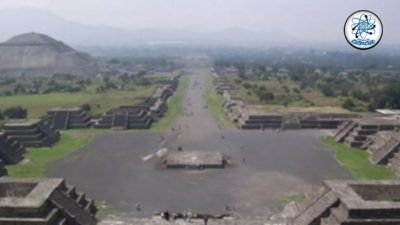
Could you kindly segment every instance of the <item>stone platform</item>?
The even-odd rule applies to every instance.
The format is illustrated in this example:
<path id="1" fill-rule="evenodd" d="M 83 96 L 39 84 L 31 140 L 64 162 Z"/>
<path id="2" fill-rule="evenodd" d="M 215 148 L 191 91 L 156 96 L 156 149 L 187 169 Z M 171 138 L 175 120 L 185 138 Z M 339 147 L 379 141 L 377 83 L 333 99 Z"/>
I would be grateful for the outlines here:
<path id="1" fill-rule="evenodd" d="M 48 121 L 41 119 L 17 119 L 15 120 L 11 120 L 4 125 L 5 135 L 9 137 L 13 138 L 13 140 L 17 141 L 26 147 L 49 147 L 53 145 L 58 141 L 60 137 L 60 132 L 51 127 Z"/>
<path id="2" fill-rule="evenodd" d="M 303 200 L 304 204 L 294 204 L 297 214 L 292 221 L 292 225 L 359 225 L 363 224 L 386 225 L 400 224 L 400 204 L 399 200 L 400 192 L 400 181 L 342 181 L 332 180 L 324 182 L 324 188 L 320 191 L 312 198 Z"/>
<path id="3" fill-rule="evenodd" d="M 93 200 L 86 197 L 84 193 L 77 192 L 73 186 L 67 186 L 63 179 L 26 179 L 0 178 L 0 224 L 5 225 L 85 225 L 94 225 L 98 223 L 95 217 L 97 210 Z"/>
<path id="4" fill-rule="evenodd" d="M 195 151 L 173 151 L 175 152 L 170 152 L 164 157 L 163 162 L 166 168 L 173 169 L 197 169 L 218 168 L 224 168 L 225 164 L 226 164 L 224 155 L 219 152 Z"/>

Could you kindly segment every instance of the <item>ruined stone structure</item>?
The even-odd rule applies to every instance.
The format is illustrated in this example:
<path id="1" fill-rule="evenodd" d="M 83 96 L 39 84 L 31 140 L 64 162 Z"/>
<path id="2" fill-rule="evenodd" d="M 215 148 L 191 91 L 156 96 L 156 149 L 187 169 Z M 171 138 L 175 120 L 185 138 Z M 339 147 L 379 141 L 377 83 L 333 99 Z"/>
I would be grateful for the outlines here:
<path id="1" fill-rule="evenodd" d="M 150 127 L 153 121 L 149 114 L 148 108 L 140 106 L 122 106 L 116 109 L 113 109 L 105 113 L 94 126 L 97 128 L 108 128 L 121 130 L 128 129 L 145 129 Z"/>
<path id="2" fill-rule="evenodd" d="M 396 181 L 324 181 L 324 187 L 316 191 L 305 200 L 291 205 L 292 209 L 296 212 L 291 224 L 294 225 L 377 225 L 389 225 L 400 224 L 400 204 L 399 200 L 400 192 L 400 182 Z"/>
<path id="3" fill-rule="evenodd" d="M 78 52 L 63 43 L 43 34 L 33 33 L 28 33 L 16 36 L 3 43 L 0 43 L 0 73 L 3 75 L 14 76 L 12 75 L 18 76 L 22 75 L 27 76 L 47 76 L 55 74 L 93 75 L 97 73 L 97 61 L 89 55 L 84 53 Z"/>
<path id="4" fill-rule="evenodd" d="M 87 111 L 86 111 L 79 107 L 69 108 L 64 108 L 59 107 L 48 110 L 47 118 L 51 124 L 51 126 L 55 129 L 60 130 L 78 128 L 86 128 L 90 126 L 91 125 L 90 121 L 91 119 Z"/>
<path id="5" fill-rule="evenodd" d="M 59 132 L 52 128 L 48 122 L 44 120 L 34 119 L 21 119 L 17 120 L 12 120 L 4 125 L 4 128 L 6 136 L 10 137 L 27 147 L 47 147 L 51 146 L 59 140 L 60 134 Z"/>
<path id="6" fill-rule="evenodd" d="M 95 128 L 104 128 L 120 130 L 131 129 L 145 129 L 150 128 L 151 124 L 155 121 L 157 121 L 163 117 L 167 111 L 168 108 L 166 103 L 169 97 L 173 95 L 179 85 L 179 81 L 178 77 L 175 77 L 166 84 L 156 89 L 156 90 L 153 96 L 149 98 L 143 99 L 141 103 L 137 105 L 133 106 L 122 106 L 118 108 L 110 110 L 103 115 L 94 125 Z"/>
<path id="7" fill-rule="evenodd" d="M 386 165 L 398 176 L 400 176 L 400 133 L 393 131 L 380 131 L 374 135 L 370 136 L 362 147 L 367 150 L 370 154 L 370 161 L 376 164 Z"/>
<path id="8" fill-rule="evenodd" d="M 238 99 L 229 99 L 223 104 L 224 110 L 232 121 L 235 122 L 240 129 L 336 129 L 341 124 L 353 118 L 358 117 L 356 114 L 334 113 L 311 113 L 289 112 L 278 112 L 268 111 L 264 112 L 251 110 L 248 110 L 243 102 Z M 225 92 L 224 96 L 230 95 Z"/>
<path id="9" fill-rule="evenodd" d="M 229 83 L 228 82 L 225 78 L 221 78 L 217 76 L 214 76 L 213 83 L 215 89 L 217 93 L 218 94 L 222 95 L 225 91 L 230 91 L 238 89 L 233 85 Z"/>
<path id="10" fill-rule="evenodd" d="M 222 153 L 217 152 L 197 151 L 172 151 L 174 152 L 169 152 L 166 156 L 162 158 L 162 160 L 166 168 L 173 169 L 199 169 L 220 168 L 224 168 L 226 163 L 225 158 Z"/>
<path id="11" fill-rule="evenodd" d="M 232 121 L 237 124 L 238 128 L 243 129 L 336 129 L 341 124 L 348 121 L 353 118 L 361 117 L 357 114 L 345 113 L 328 113 L 306 112 L 291 112 L 274 110 L 270 110 L 262 111 L 264 110 L 251 109 L 240 99 L 234 99 L 230 97 L 229 91 L 232 89 L 229 84 L 225 84 L 224 79 L 214 72 L 214 87 L 217 93 L 223 95 L 225 99 L 223 106 L 225 112 Z"/>
<path id="12" fill-rule="evenodd" d="M 63 179 L 25 179 L 5 178 L 0 178 L 0 224 L 5 225 L 94 225 L 98 223 L 95 217 L 97 209 L 92 199 L 87 198 L 85 194 L 77 191 L 74 186 L 67 186 Z"/>
<path id="13" fill-rule="evenodd" d="M 25 152 L 25 147 L 17 141 L 15 140 L 11 137 L 5 135 L 5 133 L 0 133 L 0 159 L 3 163 L 7 165 L 11 164 L 15 164 L 19 162 L 23 159 L 23 155 Z"/>
<path id="14" fill-rule="evenodd" d="M 387 131 L 396 130 L 400 128 L 400 121 L 392 120 L 388 120 L 376 118 L 362 118 L 350 120 L 338 127 L 337 131 L 333 136 L 335 140 L 339 142 L 343 142 L 350 147 L 362 147 L 366 142 L 368 137 L 375 134 L 379 131 Z"/>

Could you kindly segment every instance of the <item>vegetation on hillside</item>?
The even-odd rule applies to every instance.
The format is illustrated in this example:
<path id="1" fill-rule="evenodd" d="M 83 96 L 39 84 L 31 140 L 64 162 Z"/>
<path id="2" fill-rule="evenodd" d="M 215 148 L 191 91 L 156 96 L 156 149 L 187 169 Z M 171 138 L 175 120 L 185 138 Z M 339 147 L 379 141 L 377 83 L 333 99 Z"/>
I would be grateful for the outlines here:
<path id="1" fill-rule="evenodd" d="M 239 97 L 251 104 L 265 104 L 302 107 L 310 107 L 329 106 L 340 107 L 352 111 L 371 111 L 377 108 L 387 108 L 400 109 L 400 75 L 398 71 L 400 64 L 396 59 L 400 59 L 399 56 L 388 57 L 384 55 L 357 55 L 346 53 L 315 51 L 292 51 L 288 53 L 284 52 L 268 51 L 238 51 L 234 53 L 215 53 L 214 69 L 226 82 L 235 87 L 230 93 L 235 97 Z"/>

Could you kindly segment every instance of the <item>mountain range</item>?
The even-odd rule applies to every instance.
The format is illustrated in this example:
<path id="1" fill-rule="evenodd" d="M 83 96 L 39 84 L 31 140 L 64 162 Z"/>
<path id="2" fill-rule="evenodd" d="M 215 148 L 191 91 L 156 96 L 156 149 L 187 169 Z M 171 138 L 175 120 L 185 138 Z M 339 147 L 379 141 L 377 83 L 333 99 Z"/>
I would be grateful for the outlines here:
<path id="1" fill-rule="evenodd" d="M 0 41 L 5 41 L 11 37 L 22 33 L 33 32 L 43 33 L 69 44 L 73 46 L 133 46 L 147 44 L 157 44 L 161 43 L 166 44 L 176 44 L 237 45 L 241 46 L 264 45 L 282 45 L 295 43 L 294 38 L 280 30 L 274 30 L 266 33 L 262 32 L 249 31 L 240 27 L 233 27 L 214 32 L 204 32 L 184 30 L 169 30 L 147 29 L 131 30 L 109 26 L 87 25 L 67 20 L 50 12 L 42 10 L 29 8 L 21 8 L 19 9 L 10 9 L 0 11 L 0 28 Z"/>

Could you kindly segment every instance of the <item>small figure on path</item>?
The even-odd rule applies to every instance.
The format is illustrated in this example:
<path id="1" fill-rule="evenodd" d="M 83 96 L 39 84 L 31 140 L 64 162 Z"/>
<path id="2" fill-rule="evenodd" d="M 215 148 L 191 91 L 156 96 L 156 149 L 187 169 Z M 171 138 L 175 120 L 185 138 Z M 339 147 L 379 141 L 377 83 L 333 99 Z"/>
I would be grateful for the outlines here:
<path id="1" fill-rule="evenodd" d="M 139 203 L 136 203 L 135 205 L 136 211 L 141 211 L 141 207 Z"/>
<path id="2" fill-rule="evenodd" d="M 209 216 L 210 215 L 204 215 L 203 219 L 204 223 L 204 225 L 207 225 L 208 224 Z"/>
<path id="3" fill-rule="evenodd" d="M 163 216 L 161 217 L 167 221 L 170 221 L 170 213 L 168 211 L 164 211 L 166 212 L 163 212 L 161 216 Z"/>

